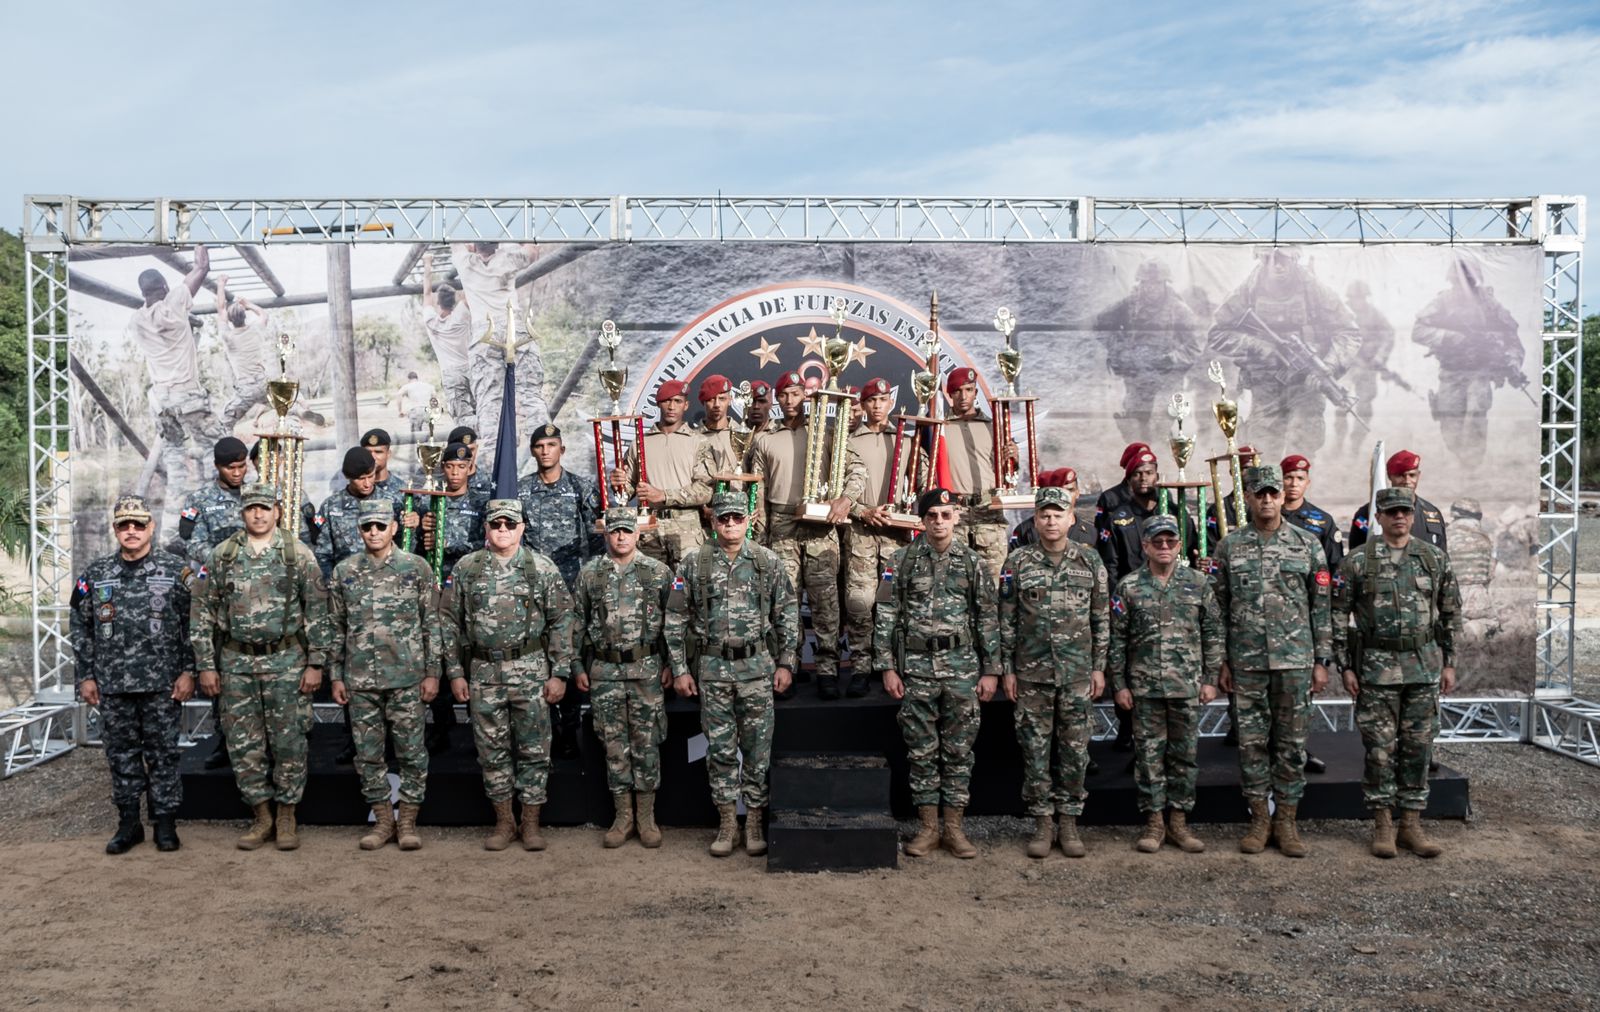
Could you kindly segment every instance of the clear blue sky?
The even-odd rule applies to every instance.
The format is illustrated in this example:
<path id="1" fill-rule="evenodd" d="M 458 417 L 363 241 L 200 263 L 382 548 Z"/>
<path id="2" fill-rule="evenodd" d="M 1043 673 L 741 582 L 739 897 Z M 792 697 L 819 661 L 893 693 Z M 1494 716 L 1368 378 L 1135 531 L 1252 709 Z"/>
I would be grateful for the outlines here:
<path id="1" fill-rule="evenodd" d="M 0 227 L 17 228 L 23 192 L 119 197 L 773 193 L 978 195 L 1483 197 L 1600 191 L 1600 4 L 1390 0 L 1252 3 L 752 3 L 419 4 L 407 3 L 119 3 L 6 3 L 0 17 L 14 138 L 0 164 Z"/>

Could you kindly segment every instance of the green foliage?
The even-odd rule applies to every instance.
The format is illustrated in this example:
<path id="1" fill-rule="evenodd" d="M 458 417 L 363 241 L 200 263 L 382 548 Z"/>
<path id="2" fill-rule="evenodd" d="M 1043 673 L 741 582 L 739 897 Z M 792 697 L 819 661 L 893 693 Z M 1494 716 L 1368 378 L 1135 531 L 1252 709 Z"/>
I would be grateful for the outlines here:
<path id="1" fill-rule="evenodd" d="M 27 440 L 27 372 L 26 315 L 23 246 L 19 236 L 0 229 L 0 486 L 13 487 L 26 484 Z"/>
<path id="2" fill-rule="evenodd" d="M 1600 314 L 1591 314 L 1582 320 L 1582 354 L 1584 366 L 1581 380 L 1583 419 L 1581 435 L 1582 448 L 1580 482 L 1585 487 L 1600 487 Z"/>

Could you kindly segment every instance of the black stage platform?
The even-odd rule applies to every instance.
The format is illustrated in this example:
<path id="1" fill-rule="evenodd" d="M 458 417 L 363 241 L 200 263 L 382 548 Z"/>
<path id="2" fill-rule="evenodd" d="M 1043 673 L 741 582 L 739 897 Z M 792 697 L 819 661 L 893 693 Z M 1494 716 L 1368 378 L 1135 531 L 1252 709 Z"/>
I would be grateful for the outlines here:
<path id="1" fill-rule="evenodd" d="M 883 754 L 890 766 L 894 815 L 912 818 L 904 748 L 895 720 L 897 704 L 876 687 L 866 699 L 822 702 L 808 683 L 795 699 L 778 702 L 774 750 L 778 753 L 850 752 Z M 666 826 L 712 826 L 717 819 L 709 797 L 704 760 L 688 761 L 691 740 L 700 734 L 698 707 L 694 701 L 674 699 L 668 702 L 669 734 L 662 747 L 663 782 L 657 801 L 657 819 Z M 984 704 L 968 815 L 1022 815 L 1021 768 L 1010 702 Z M 419 821 L 436 825 L 492 824 L 492 811 L 484 796 L 469 727 L 456 726 L 450 750 L 431 760 L 427 797 Z M 613 814 L 605 779 L 604 752 L 586 719 L 580 759 L 553 760 L 544 822 L 555 825 L 608 824 Z M 318 724 L 311 737 L 308 787 L 297 815 L 311 824 L 360 824 L 369 816 L 353 768 L 333 763 L 343 741 L 342 727 Z M 1328 764 L 1326 773 L 1311 776 L 1299 811 L 1303 818 L 1368 818 L 1360 797 L 1363 751 L 1356 733 L 1313 734 L 1310 748 Z M 212 751 L 208 739 L 185 751 L 180 764 L 185 792 L 181 819 L 244 819 L 249 813 L 239 799 L 231 769 L 205 771 L 202 760 Z M 1090 746 L 1101 772 L 1091 778 L 1083 824 L 1132 825 L 1140 823 L 1128 753 L 1113 752 L 1109 741 Z M 1239 822 L 1249 818 L 1238 788 L 1237 751 L 1214 739 L 1202 739 L 1199 748 L 1200 769 L 1195 822 Z M 1443 766 L 1432 779 L 1428 816 L 1463 819 L 1470 809 L 1467 777 Z"/>

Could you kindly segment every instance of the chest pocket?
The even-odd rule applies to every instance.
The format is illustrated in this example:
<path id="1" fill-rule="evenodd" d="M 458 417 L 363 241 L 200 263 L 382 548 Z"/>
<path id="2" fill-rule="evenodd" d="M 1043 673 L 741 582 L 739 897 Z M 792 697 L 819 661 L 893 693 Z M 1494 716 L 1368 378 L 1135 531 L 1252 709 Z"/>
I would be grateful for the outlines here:
<path id="1" fill-rule="evenodd" d="M 1229 563 L 1228 573 L 1229 587 L 1234 594 L 1253 594 L 1261 588 L 1261 571 L 1260 564 L 1256 559 Z"/>

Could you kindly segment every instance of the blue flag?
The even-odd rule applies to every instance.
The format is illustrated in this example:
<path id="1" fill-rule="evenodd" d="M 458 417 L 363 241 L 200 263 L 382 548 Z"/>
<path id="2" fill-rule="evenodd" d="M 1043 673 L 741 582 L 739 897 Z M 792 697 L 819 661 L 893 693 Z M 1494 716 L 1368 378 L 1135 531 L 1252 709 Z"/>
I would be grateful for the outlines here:
<path id="1" fill-rule="evenodd" d="M 493 469 L 494 497 L 501 499 L 517 498 L 518 469 L 517 462 L 519 449 L 516 423 L 515 362 L 507 362 L 505 366 L 504 387 L 497 434 L 496 454 Z"/>

